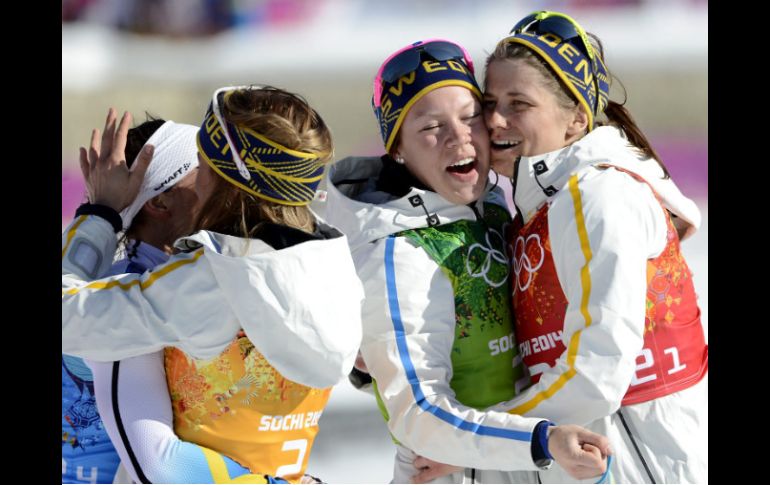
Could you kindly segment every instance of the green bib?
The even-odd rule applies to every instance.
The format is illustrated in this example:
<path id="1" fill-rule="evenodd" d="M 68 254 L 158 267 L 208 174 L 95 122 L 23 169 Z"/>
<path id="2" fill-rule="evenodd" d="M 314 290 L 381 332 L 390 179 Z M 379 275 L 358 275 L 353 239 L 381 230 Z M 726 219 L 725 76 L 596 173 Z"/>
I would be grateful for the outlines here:
<path id="1" fill-rule="evenodd" d="M 451 353 L 453 376 L 450 384 L 461 404 L 480 409 L 515 397 L 515 382 L 525 375 L 513 333 L 510 282 L 510 265 L 506 250 L 505 229 L 512 219 L 506 209 L 494 204 L 484 204 L 484 220 L 464 220 L 444 225 L 404 231 L 398 234 L 424 250 L 438 265 L 451 282 L 454 291 L 455 321 L 455 336 Z"/>

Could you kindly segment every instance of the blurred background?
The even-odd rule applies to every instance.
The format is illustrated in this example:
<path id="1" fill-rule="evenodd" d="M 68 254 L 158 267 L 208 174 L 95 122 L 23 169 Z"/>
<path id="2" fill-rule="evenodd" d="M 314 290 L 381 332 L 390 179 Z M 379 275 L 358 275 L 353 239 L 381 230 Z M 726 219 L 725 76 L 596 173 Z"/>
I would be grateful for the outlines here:
<path id="1" fill-rule="evenodd" d="M 199 124 L 215 87 L 227 85 L 268 84 L 301 93 L 322 114 L 334 134 L 337 160 L 351 154 L 381 155 L 382 145 L 370 106 L 372 79 L 381 62 L 393 51 L 413 41 L 433 37 L 449 38 L 465 46 L 473 57 L 481 83 L 485 57 L 520 18 L 536 9 L 553 9 L 568 13 L 603 40 L 608 67 L 622 82 L 628 93 L 627 105 L 649 137 L 683 192 L 697 202 L 704 215 L 700 232 L 682 245 L 693 272 L 706 328 L 708 321 L 708 24 L 708 2 L 703 0 L 553 0 L 531 1 L 471 0 L 116 0 L 62 0 L 62 228 L 69 220 L 85 197 L 77 161 L 78 147 L 87 145 L 91 128 L 101 128 L 109 105 L 132 113 L 137 124 L 145 120 L 144 112 L 179 122 Z M 384 483 L 390 481 L 394 450 L 373 398 L 344 383 L 337 387 L 320 422 L 321 430 L 307 471 L 329 482 Z M 615 82 L 612 99 L 623 99 L 623 92 Z"/>

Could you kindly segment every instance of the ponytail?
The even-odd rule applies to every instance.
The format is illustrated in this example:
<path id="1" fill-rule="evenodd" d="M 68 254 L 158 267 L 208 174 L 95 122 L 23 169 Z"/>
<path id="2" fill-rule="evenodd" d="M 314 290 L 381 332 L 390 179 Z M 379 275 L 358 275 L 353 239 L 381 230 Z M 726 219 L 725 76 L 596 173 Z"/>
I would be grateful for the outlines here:
<path id="1" fill-rule="evenodd" d="M 642 131 L 633 118 L 631 114 L 623 105 L 611 100 L 609 100 L 604 112 L 610 123 L 623 131 L 630 143 L 648 158 L 653 158 L 660 166 L 664 173 L 664 179 L 670 178 L 670 174 L 647 138 Z"/>
<path id="2" fill-rule="evenodd" d="M 620 84 L 624 94 L 624 101 L 619 103 L 608 99 L 608 103 L 603 112 L 611 124 L 622 130 L 631 144 L 639 150 L 642 154 L 648 158 L 654 158 L 664 172 L 664 179 L 669 179 L 670 175 L 667 169 L 645 135 L 635 121 L 631 114 L 624 106 L 627 98 L 625 87 L 621 81 L 614 75 L 611 77 Z M 599 37 L 592 33 L 588 33 L 592 45 L 598 52 L 600 59 L 604 60 L 604 50 L 603 45 Z"/>

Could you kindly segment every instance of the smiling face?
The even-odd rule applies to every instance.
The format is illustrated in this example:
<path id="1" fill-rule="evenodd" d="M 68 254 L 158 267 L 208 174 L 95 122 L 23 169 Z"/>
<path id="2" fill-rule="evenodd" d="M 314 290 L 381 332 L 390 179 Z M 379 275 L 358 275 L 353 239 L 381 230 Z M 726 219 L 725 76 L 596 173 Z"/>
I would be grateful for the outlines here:
<path id="1" fill-rule="evenodd" d="M 570 109 L 564 107 L 548 85 L 542 73 L 521 59 L 495 59 L 488 65 L 483 105 L 484 115 L 491 141 L 491 157 L 492 169 L 503 175 L 512 177 L 514 160 L 519 156 L 536 156 L 562 148 L 579 139 L 585 131 L 586 121 L 582 111 L 576 106 Z"/>
<path id="2" fill-rule="evenodd" d="M 399 131 L 399 142 L 395 154 L 403 159 L 406 166 L 416 178 L 448 201 L 457 204 L 468 204 L 478 199 L 483 192 L 487 179 L 489 167 L 489 139 L 481 114 L 481 104 L 468 88 L 457 86 L 446 86 L 434 90 L 423 96 L 409 110 Z"/>

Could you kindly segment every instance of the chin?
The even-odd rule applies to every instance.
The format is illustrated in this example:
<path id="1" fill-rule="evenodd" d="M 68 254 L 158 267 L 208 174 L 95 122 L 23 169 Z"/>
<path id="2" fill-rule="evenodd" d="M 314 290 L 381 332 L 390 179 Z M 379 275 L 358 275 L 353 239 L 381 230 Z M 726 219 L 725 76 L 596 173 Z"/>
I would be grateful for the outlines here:
<path id="1" fill-rule="evenodd" d="M 464 190 L 460 191 L 443 192 L 439 191 L 437 193 L 442 197 L 448 201 L 453 204 L 460 205 L 465 205 L 470 203 L 476 200 L 471 190 Z"/>
<path id="2" fill-rule="evenodd" d="M 461 193 L 457 194 L 458 199 L 462 199 L 457 203 L 461 204 L 466 205 L 476 201 L 483 195 L 484 184 L 479 184 L 473 188 L 466 191 L 462 191 Z"/>
<path id="3" fill-rule="evenodd" d="M 492 157 L 490 167 L 491 169 L 502 176 L 507 176 L 505 177 L 511 178 L 513 175 L 514 166 L 516 157 L 512 156 L 513 157 L 500 157 L 498 158 Z"/>

